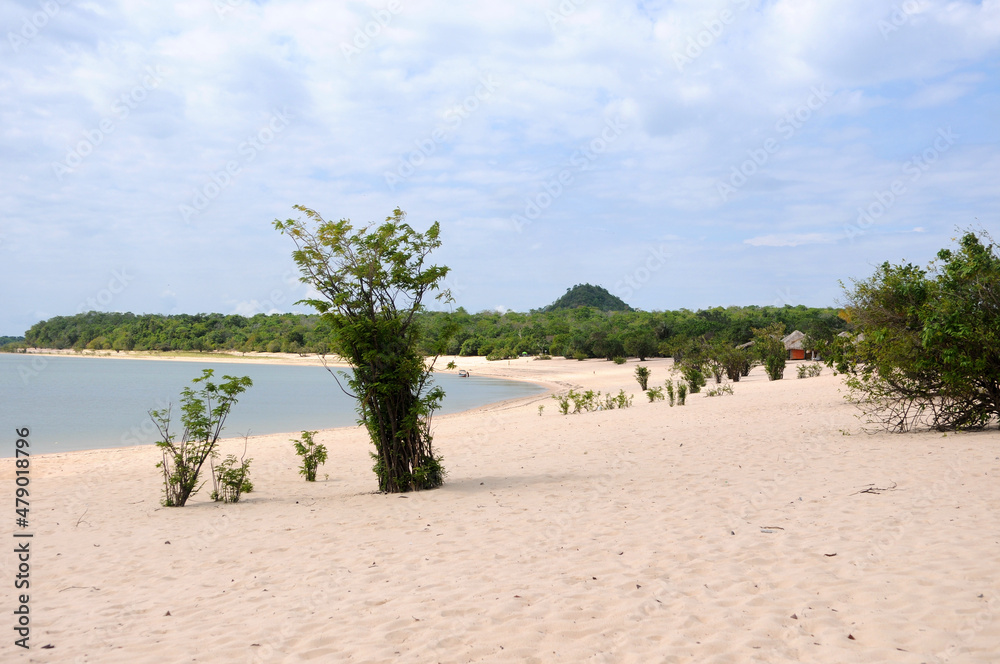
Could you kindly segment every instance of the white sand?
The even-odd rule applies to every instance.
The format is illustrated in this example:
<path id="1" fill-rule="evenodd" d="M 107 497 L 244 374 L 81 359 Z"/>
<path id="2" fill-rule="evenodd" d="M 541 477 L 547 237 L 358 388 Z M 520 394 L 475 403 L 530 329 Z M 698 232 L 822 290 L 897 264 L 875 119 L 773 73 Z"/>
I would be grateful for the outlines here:
<path id="1" fill-rule="evenodd" d="M 768 382 L 759 368 L 724 397 L 692 395 L 684 408 L 646 402 L 632 376 L 636 364 L 563 360 L 498 362 L 457 357 L 458 366 L 487 374 L 636 394 L 632 409 L 561 416 L 552 398 L 538 397 L 435 419 L 435 444 L 450 474 L 443 489 L 406 495 L 377 495 L 364 431 L 338 428 L 316 436 L 331 449 L 318 483 L 304 482 L 288 435 L 256 436 L 250 442 L 255 491 L 237 505 L 212 504 L 205 489 L 184 509 L 160 507 L 159 451 L 151 447 L 70 453 L 32 458 L 31 651 L 13 647 L 15 555 L 0 554 L 0 611 L 7 616 L 0 658 L 3 662 L 832 662 L 1000 662 L 1000 433 L 865 435 L 828 368 L 822 377 L 796 381 L 793 362 L 784 381 Z M 1 459 L 0 480 L 13 512 L 13 459 Z M 652 384 L 663 384 L 670 362 L 650 361 Z M 880 493 L 858 493 L 869 486 L 895 489 Z"/>

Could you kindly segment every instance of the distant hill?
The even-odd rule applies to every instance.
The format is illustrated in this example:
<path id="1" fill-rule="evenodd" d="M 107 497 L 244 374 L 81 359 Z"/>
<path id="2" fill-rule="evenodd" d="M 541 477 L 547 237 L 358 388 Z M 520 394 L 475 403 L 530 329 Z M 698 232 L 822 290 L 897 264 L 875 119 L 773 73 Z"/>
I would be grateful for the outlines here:
<path id="1" fill-rule="evenodd" d="M 603 287 L 586 284 L 568 288 L 566 293 L 543 310 L 546 311 L 574 308 L 586 306 L 593 307 L 603 311 L 632 311 L 631 307 L 619 298 L 613 295 Z"/>

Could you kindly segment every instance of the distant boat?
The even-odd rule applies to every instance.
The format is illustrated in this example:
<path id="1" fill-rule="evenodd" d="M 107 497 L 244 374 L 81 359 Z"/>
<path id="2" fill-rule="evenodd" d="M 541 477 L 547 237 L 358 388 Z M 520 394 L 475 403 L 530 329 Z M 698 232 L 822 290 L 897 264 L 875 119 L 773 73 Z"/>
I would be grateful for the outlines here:
<path id="1" fill-rule="evenodd" d="M 463 369 L 459 370 L 458 375 L 460 377 L 470 377 L 470 373 L 466 370 Z"/>

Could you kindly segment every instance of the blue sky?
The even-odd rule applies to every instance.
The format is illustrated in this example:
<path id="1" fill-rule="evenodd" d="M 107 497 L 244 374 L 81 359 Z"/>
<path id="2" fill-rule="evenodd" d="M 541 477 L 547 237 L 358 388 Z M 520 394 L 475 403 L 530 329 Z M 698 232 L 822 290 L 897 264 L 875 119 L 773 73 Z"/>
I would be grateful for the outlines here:
<path id="1" fill-rule="evenodd" d="M 867 277 L 881 261 L 926 263 L 964 227 L 1000 230 L 1000 1 L 903 0 L 637 2 L 584 0 L 468 4 L 402 0 L 359 2 L 212 0 L 107 3 L 15 0 L 0 5 L 0 278 L 4 282 L 0 334 L 19 334 L 39 319 L 91 310 L 173 313 L 290 311 L 306 292 L 293 270 L 291 242 L 271 227 L 299 204 L 360 224 L 382 220 L 398 205 L 417 229 L 439 220 L 443 243 L 434 260 L 453 268 L 448 283 L 458 304 L 471 311 L 501 307 L 521 311 L 545 305 L 576 283 L 601 284 L 636 307 L 651 310 L 753 304 L 835 305 L 842 293 L 837 281 Z"/>

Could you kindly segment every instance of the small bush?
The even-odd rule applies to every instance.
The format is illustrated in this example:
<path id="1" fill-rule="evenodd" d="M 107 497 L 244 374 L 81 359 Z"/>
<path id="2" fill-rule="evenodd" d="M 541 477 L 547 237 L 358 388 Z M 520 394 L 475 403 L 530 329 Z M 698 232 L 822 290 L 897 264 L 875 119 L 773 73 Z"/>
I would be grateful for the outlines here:
<path id="1" fill-rule="evenodd" d="M 560 413 L 565 415 L 596 411 L 603 408 L 605 409 L 624 408 L 632 405 L 632 397 L 627 396 L 622 389 L 617 396 L 605 395 L 603 402 L 601 398 L 602 392 L 590 390 L 581 393 L 571 388 L 565 395 L 552 395 L 553 399 L 557 400 Z M 572 410 L 569 409 L 572 403 Z"/>
<path id="2" fill-rule="evenodd" d="M 688 384 L 684 382 L 680 382 L 678 386 L 678 406 L 685 406 L 686 397 L 688 392 Z"/>
<path id="3" fill-rule="evenodd" d="M 541 417 L 543 413 L 544 409 L 544 405 L 539 405 L 538 408 L 538 415 Z"/>
<path id="4" fill-rule="evenodd" d="M 674 384 L 672 379 L 668 379 L 665 383 L 665 387 L 666 393 L 668 397 L 670 407 L 673 407 L 675 404 L 675 389 Z"/>
<path id="5" fill-rule="evenodd" d="M 213 468 L 213 477 L 215 488 L 211 495 L 213 500 L 228 503 L 237 503 L 243 493 L 249 493 L 253 491 L 253 486 L 249 479 L 249 465 L 253 459 L 238 460 L 234 455 L 230 454 L 218 466 Z"/>
<path id="6" fill-rule="evenodd" d="M 823 367 L 821 364 L 812 364 L 808 365 L 799 365 L 797 368 L 797 378 L 817 377 L 822 373 Z"/>
<path id="7" fill-rule="evenodd" d="M 701 370 L 693 366 L 687 366 L 682 369 L 682 375 L 691 393 L 696 393 L 700 392 L 701 388 L 706 385 L 706 380 L 704 375 Z"/>
<path id="8" fill-rule="evenodd" d="M 614 403 L 621 409 L 627 408 L 632 406 L 633 400 L 633 396 L 625 394 L 624 390 L 620 390 L 618 394 L 613 398 Z"/>
<path id="9" fill-rule="evenodd" d="M 706 396 L 711 397 L 717 396 L 721 396 L 726 394 L 733 395 L 733 390 L 731 385 L 725 384 L 726 385 L 721 385 L 715 388 L 710 389 L 706 392 Z"/>
<path id="10" fill-rule="evenodd" d="M 748 375 L 753 366 L 754 359 L 751 351 L 747 348 L 728 348 L 723 351 L 721 361 L 723 362 L 726 376 L 733 382 L 738 382 L 740 378 Z"/>
<path id="11" fill-rule="evenodd" d="M 651 402 L 662 401 L 665 399 L 663 389 L 659 387 L 653 387 L 646 390 L 646 395 L 650 403 Z"/>
<path id="12" fill-rule="evenodd" d="M 306 481 L 313 482 L 316 480 L 316 473 L 318 466 L 324 464 L 327 459 L 327 450 L 325 446 L 321 444 L 316 444 L 313 439 L 314 434 L 319 433 L 316 431 L 302 431 L 302 439 L 292 439 L 296 452 L 302 459 L 302 465 L 298 474 L 305 475 Z"/>
<path id="13" fill-rule="evenodd" d="M 588 359 L 588 357 L 585 353 L 578 351 L 574 353 L 572 357 L 578 361 L 582 361 Z"/>
<path id="14" fill-rule="evenodd" d="M 614 357 L 613 358 L 613 362 L 617 365 L 625 364 L 627 360 L 626 359 L 625 357 L 620 356 L 616 356 Z"/>
<path id="15" fill-rule="evenodd" d="M 765 367 L 769 380 L 781 380 L 786 363 L 787 352 L 781 340 L 784 333 L 784 323 L 775 323 L 765 328 L 752 328 L 754 336 L 754 351 Z"/>
<path id="16" fill-rule="evenodd" d="M 574 413 L 579 413 L 585 411 L 589 412 L 597 410 L 599 404 L 598 400 L 600 396 L 600 392 L 595 392 L 592 390 L 588 390 L 582 393 L 576 393 L 571 390 L 571 397 L 574 403 Z"/>
<path id="17" fill-rule="evenodd" d="M 180 442 L 170 432 L 172 408 L 148 411 L 150 416 L 158 430 L 162 440 L 156 443 L 162 453 L 162 459 L 156 466 L 162 469 L 164 486 L 163 505 L 169 507 L 183 507 L 189 498 L 200 489 L 199 475 L 205 461 L 217 457 L 216 446 L 231 408 L 237 401 L 237 397 L 253 385 L 249 376 L 237 377 L 225 375 L 226 383 L 212 383 L 214 371 L 210 369 L 203 369 L 202 376 L 191 381 L 201 388 L 197 391 L 189 387 L 183 388 L 181 399 L 181 420 L 185 429 Z M 213 483 L 218 482 L 213 469 Z"/>
<path id="18" fill-rule="evenodd" d="M 550 360 L 552 359 L 551 355 L 545 354 L 541 354 L 543 355 L 539 355 L 534 359 L 541 360 Z"/>
<path id="19" fill-rule="evenodd" d="M 648 387 L 648 381 L 652 371 L 648 368 L 640 365 L 636 367 L 634 374 L 638 383 L 643 391 L 646 391 Z"/>
<path id="20" fill-rule="evenodd" d="M 725 366 L 720 360 L 713 358 L 709 358 L 705 363 L 714 379 L 716 384 L 721 384 L 725 371 Z"/>

